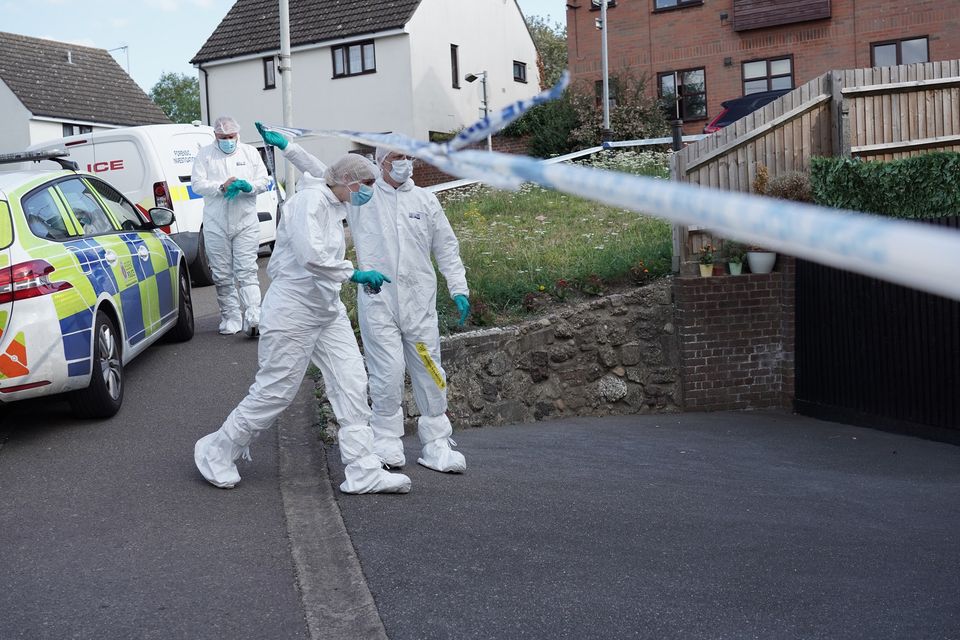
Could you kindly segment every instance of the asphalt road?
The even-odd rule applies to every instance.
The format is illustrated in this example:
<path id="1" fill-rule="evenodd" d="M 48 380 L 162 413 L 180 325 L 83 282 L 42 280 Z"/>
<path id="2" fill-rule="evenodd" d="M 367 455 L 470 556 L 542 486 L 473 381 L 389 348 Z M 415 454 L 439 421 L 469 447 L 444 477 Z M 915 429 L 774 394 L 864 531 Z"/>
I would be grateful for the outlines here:
<path id="1" fill-rule="evenodd" d="M 412 490 L 404 496 L 338 497 L 340 509 L 390 640 L 547 639 L 859 639 L 959 639 L 960 630 L 960 447 L 776 412 L 731 412 L 592 418 L 465 430 L 454 434 L 469 467 L 463 476 L 438 474 L 414 464 L 420 447 L 414 436 L 404 439 Z M 342 465 L 330 454 L 331 482 L 342 480 Z"/>
<path id="2" fill-rule="evenodd" d="M 212 286 L 194 290 L 198 334 L 189 343 L 154 345 L 127 367 L 126 394 L 120 414 L 107 421 L 74 421 L 64 400 L 48 399 L 16 403 L 0 409 L 0 637 L 4 639 L 232 639 L 309 639 L 287 533 L 274 429 L 252 452 L 257 466 L 243 479 L 242 490 L 222 491 L 205 483 L 192 463 L 194 440 L 217 428 L 247 390 L 256 369 L 256 340 L 217 334 L 218 314 Z"/>

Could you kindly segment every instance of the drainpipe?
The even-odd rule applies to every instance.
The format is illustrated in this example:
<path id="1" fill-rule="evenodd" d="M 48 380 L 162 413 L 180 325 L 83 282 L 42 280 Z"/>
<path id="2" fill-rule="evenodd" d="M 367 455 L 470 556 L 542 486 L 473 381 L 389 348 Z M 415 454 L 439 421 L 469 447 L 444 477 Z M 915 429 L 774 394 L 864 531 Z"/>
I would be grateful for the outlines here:
<path id="1" fill-rule="evenodd" d="M 198 65 L 198 69 L 203 73 L 204 77 L 204 100 L 206 108 L 206 124 L 210 126 L 210 104 L 209 97 L 208 76 L 208 72 L 202 65 Z"/>

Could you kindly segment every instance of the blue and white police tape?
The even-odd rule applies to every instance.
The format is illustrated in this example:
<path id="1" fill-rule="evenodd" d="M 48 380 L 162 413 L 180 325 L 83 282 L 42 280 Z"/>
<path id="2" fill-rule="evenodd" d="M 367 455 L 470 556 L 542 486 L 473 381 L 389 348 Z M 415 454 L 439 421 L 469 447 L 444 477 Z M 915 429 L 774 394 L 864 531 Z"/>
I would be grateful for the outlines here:
<path id="1" fill-rule="evenodd" d="M 479 180 L 497 188 L 516 189 L 524 181 L 639 213 L 657 216 L 682 224 L 701 226 L 728 238 L 960 300 L 960 232 L 850 211 L 833 209 L 568 164 L 550 164 L 529 157 L 482 151 L 455 150 L 497 131 L 486 118 L 468 129 L 460 146 L 421 142 L 399 134 L 384 134 L 336 130 L 273 129 L 291 135 L 291 131 L 346 138 L 365 144 L 384 147 L 422 160 L 458 178 Z M 521 116 L 528 108 L 559 95 L 555 87 L 530 100 L 516 103 L 508 114 L 501 112 L 498 122 L 501 127 Z"/>

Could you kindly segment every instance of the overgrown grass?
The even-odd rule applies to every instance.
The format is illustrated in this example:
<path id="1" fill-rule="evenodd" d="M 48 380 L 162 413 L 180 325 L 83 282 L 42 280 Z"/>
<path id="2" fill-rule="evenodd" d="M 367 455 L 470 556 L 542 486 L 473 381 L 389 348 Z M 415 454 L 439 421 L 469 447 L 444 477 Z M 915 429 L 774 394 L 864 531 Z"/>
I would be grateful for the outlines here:
<path id="1" fill-rule="evenodd" d="M 502 324 L 554 302 L 580 296 L 601 295 L 608 287 L 629 282 L 640 283 L 670 272 L 671 232 L 670 223 L 630 211 L 609 207 L 527 183 L 517 192 L 500 191 L 477 185 L 443 193 L 439 197 L 458 239 L 471 293 L 472 312 L 468 327 Z M 666 154 L 647 152 L 607 152 L 588 163 L 594 166 L 663 178 L 667 175 Z M 442 332 L 456 331 L 457 316 L 441 276 L 438 283 L 438 311 Z M 345 287 L 344 299 L 353 315 L 354 288 Z"/>

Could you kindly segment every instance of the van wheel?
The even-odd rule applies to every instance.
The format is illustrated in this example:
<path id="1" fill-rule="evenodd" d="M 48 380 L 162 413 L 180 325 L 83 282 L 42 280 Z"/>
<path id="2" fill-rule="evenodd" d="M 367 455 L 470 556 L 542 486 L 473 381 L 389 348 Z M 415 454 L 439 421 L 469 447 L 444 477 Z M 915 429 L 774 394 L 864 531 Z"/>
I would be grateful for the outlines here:
<path id="1" fill-rule="evenodd" d="M 182 263 L 178 269 L 179 291 L 178 318 L 176 324 L 167 335 L 167 339 L 172 342 L 183 342 L 188 341 L 193 337 L 195 328 L 190 279 L 187 269 Z"/>
<path id="2" fill-rule="evenodd" d="M 124 389 L 124 373 L 122 368 L 120 335 L 110 317 L 99 309 L 96 315 L 93 339 L 91 380 L 87 388 L 73 392 L 68 397 L 75 416 L 82 418 L 110 418 L 118 412 L 122 404 Z"/>
<path id="3" fill-rule="evenodd" d="M 197 255 L 190 267 L 190 274 L 193 280 L 194 286 L 208 286 L 213 284 L 213 275 L 208 263 L 205 248 L 202 229 L 201 228 Z"/>

